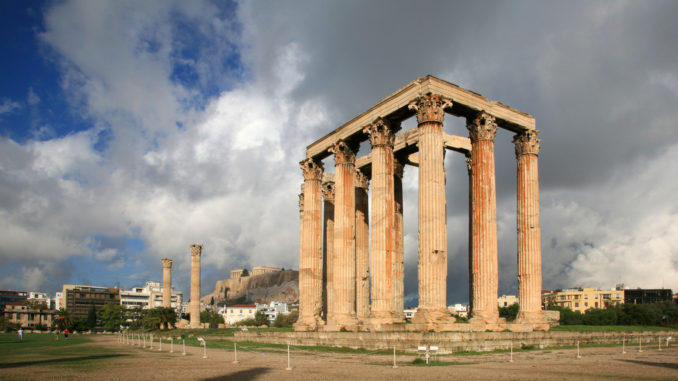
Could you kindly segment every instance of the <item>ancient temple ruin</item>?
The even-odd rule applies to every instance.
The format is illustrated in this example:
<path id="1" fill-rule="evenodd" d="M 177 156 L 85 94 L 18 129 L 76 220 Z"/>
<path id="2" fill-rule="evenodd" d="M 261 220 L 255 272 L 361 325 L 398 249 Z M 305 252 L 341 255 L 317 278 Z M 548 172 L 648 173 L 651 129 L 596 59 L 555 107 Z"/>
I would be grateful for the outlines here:
<path id="1" fill-rule="evenodd" d="M 541 247 L 539 205 L 538 164 L 539 142 L 534 117 L 429 75 L 409 83 L 358 116 L 307 147 L 305 159 L 300 162 L 304 180 L 299 200 L 301 222 L 300 235 L 300 314 L 295 329 L 301 331 L 377 330 L 447 331 L 452 330 L 548 330 L 541 306 Z M 498 127 L 513 132 L 517 164 L 518 273 L 520 310 L 515 323 L 509 325 L 499 317 L 497 304 L 498 278 L 494 139 Z M 447 241 L 444 157 L 446 149 L 466 155 L 469 178 L 469 264 L 471 324 L 457 324 L 446 308 Z M 403 210 L 402 176 L 405 165 L 418 166 L 418 283 L 419 305 L 411 324 L 403 324 L 404 283 Z M 455 136 L 445 133 L 443 127 L 445 113 L 465 118 L 470 137 Z M 372 148 L 370 153 L 355 160 L 360 143 L 368 139 Z M 400 122 L 415 115 L 418 126 L 407 131 L 401 131 Z M 321 161 L 333 155 L 335 166 L 334 174 L 325 172 Z M 371 210 L 368 210 L 368 190 L 371 185 Z"/>

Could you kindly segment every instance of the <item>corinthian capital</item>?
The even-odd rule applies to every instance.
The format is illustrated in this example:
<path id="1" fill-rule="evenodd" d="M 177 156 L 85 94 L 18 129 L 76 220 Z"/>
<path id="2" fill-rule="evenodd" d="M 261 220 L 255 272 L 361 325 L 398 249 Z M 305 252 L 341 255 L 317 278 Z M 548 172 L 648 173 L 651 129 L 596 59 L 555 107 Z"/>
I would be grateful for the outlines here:
<path id="1" fill-rule="evenodd" d="M 172 263 L 173 263 L 172 259 L 167 258 L 163 258 L 161 259 L 163 266 L 163 268 L 172 268 Z"/>
<path id="2" fill-rule="evenodd" d="M 379 117 L 377 120 L 363 128 L 363 132 L 367 134 L 369 137 L 372 147 L 382 146 L 393 147 L 395 139 L 395 133 L 397 129 L 393 122 L 387 120 Z"/>
<path id="3" fill-rule="evenodd" d="M 191 256 L 194 257 L 200 257 L 203 247 L 202 245 L 201 245 L 194 244 L 189 246 L 191 251 Z"/>
<path id="4" fill-rule="evenodd" d="M 435 122 L 442 123 L 444 119 L 444 109 L 452 106 L 452 101 L 441 96 L 428 93 L 428 94 L 418 97 L 408 105 L 408 108 L 417 111 L 417 117 L 418 125 L 427 122 Z"/>
<path id="5" fill-rule="evenodd" d="M 306 180 L 321 180 L 323 172 L 323 168 L 322 163 L 316 161 L 311 158 L 304 159 L 300 163 L 300 168 L 302 169 L 304 178 Z"/>
<path id="6" fill-rule="evenodd" d="M 404 173 L 404 166 L 405 164 L 400 159 L 396 158 L 394 161 L 394 175 L 398 177 L 398 178 L 402 180 Z"/>
<path id="7" fill-rule="evenodd" d="M 493 141 L 496 135 L 497 126 L 495 117 L 481 110 L 474 118 L 468 118 L 466 126 L 470 133 L 470 138 L 472 142 L 483 140 L 489 140 Z"/>
<path id="8" fill-rule="evenodd" d="M 340 138 L 333 146 L 329 148 L 329 151 L 334 154 L 335 164 L 355 164 L 355 158 L 358 148 L 355 144 L 351 144 L 344 140 Z"/>
<path id="9" fill-rule="evenodd" d="M 334 181 L 327 181 L 322 183 L 322 193 L 325 200 L 328 201 L 333 202 L 335 197 L 335 185 Z"/>
<path id="10" fill-rule="evenodd" d="M 369 185 L 369 178 L 361 171 L 356 169 L 355 174 L 355 183 L 354 181 L 355 187 L 357 187 L 367 189 Z"/>
<path id="11" fill-rule="evenodd" d="M 515 145 L 515 153 L 517 158 L 523 155 L 538 155 L 540 148 L 540 139 L 537 138 L 539 131 L 535 130 L 526 130 L 514 136 L 513 141 Z"/>

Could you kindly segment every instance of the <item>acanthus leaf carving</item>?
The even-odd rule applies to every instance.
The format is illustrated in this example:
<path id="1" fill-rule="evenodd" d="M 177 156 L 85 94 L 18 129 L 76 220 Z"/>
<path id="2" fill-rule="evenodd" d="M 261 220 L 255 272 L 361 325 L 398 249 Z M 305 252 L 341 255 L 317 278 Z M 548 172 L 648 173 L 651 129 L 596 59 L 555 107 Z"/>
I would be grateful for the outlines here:
<path id="1" fill-rule="evenodd" d="M 379 118 L 363 128 L 363 132 L 368 135 L 372 147 L 382 146 L 393 147 L 395 140 L 395 133 L 399 128 L 399 126 L 396 127 L 393 122 L 383 118 Z"/>
<path id="2" fill-rule="evenodd" d="M 364 174 L 361 170 L 356 170 L 355 173 L 355 187 L 364 188 L 364 189 L 368 189 L 369 185 L 369 180 L 368 176 Z"/>
<path id="3" fill-rule="evenodd" d="M 514 136 L 513 141 L 515 145 L 515 153 L 517 158 L 523 155 L 534 155 L 538 156 L 540 148 L 540 144 L 541 140 L 537 136 L 539 132 L 538 130 L 527 130 Z"/>
<path id="4" fill-rule="evenodd" d="M 356 144 L 350 143 L 340 138 L 333 146 L 329 148 L 329 151 L 334 154 L 335 165 L 342 164 L 354 164 L 357 151 L 358 151 L 358 147 Z"/>
<path id="5" fill-rule="evenodd" d="M 467 123 L 466 126 L 470 133 L 470 138 L 472 142 L 483 140 L 488 140 L 493 141 L 496 135 L 497 125 L 495 117 L 483 111 L 476 113 L 475 117 L 467 119 Z"/>
<path id="6" fill-rule="evenodd" d="M 452 106 L 452 101 L 439 95 L 437 95 L 430 93 L 424 95 L 417 98 L 413 101 L 409 103 L 408 108 L 416 111 L 418 124 L 429 122 L 433 122 L 442 123 L 444 119 L 444 109 Z"/>
<path id="7" fill-rule="evenodd" d="M 304 159 L 300 163 L 300 168 L 302 169 L 304 178 L 306 180 L 321 180 L 323 172 L 323 166 L 321 162 L 318 162 L 311 158 Z"/>
<path id="8" fill-rule="evenodd" d="M 326 201 L 333 202 L 335 197 L 335 185 L 334 181 L 326 181 L 322 183 L 322 190 L 323 196 Z"/>

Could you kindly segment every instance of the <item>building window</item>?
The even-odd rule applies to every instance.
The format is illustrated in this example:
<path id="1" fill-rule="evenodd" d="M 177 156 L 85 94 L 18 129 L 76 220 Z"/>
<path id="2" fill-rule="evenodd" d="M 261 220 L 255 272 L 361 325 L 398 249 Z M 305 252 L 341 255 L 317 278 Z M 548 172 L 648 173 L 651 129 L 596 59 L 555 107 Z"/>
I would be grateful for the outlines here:
<path id="1" fill-rule="evenodd" d="M 575 302 L 575 308 L 578 308 L 579 307 L 579 303 L 577 302 Z"/>
<path id="2" fill-rule="evenodd" d="M 588 295 L 584 295 L 584 299 L 587 300 L 588 300 Z"/>

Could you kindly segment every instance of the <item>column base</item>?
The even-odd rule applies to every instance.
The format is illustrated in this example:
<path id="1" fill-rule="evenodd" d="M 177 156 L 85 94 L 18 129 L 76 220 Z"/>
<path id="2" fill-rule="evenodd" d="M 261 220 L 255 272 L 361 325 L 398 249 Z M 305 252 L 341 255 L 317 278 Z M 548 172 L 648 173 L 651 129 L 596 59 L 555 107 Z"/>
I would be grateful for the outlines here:
<path id="1" fill-rule="evenodd" d="M 498 331 L 502 331 L 507 329 L 507 323 L 505 318 L 501 318 L 498 316 L 498 312 L 480 311 L 473 311 L 473 315 L 469 322 L 471 324 L 473 331 L 481 331 L 485 330 Z"/>
<path id="2" fill-rule="evenodd" d="M 522 324 L 528 324 L 532 326 L 534 330 L 539 330 L 546 331 L 550 330 L 550 325 L 546 319 L 542 311 L 519 311 L 519 312 L 516 318 L 515 323 Z"/>
<path id="3" fill-rule="evenodd" d="M 346 316 L 338 316 L 337 317 L 335 313 L 335 318 L 331 319 L 322 327 L 323 331 L 333 332 L 340 331 L 351 331 L 356 332 L 359 330 L 360 324 L 356 317 L 348 315 Z"/>
<path id="4" fill-rule="evenodd" d="M 378 312 L 371 314 L 369 318 L 366 322 L 366 324 L 370 331 L 379 331 L 388 330 L 387 326 L 389 327 L 397 323 L 403 323 L 405 318 L 399 319 L 394 313 L 390 312 L 382 311 L 384 312 Z"/>
<path id="5" fill-rule="evenodd" d="M 419 308 L 411 320 L 410 328 L 416 331 L 435 331 L 437 332 L 449 330 L 453 330 L 456 320 L 449 312 L 446 308 Z"/>
<path id="6" fill-rule="evenodd" d="M 322 326 L 322 322 L 319 317 L 314 318 L 309 318 L 303 319 L 298 321 L 293 325 L 294 331 L 317 331 Z"/>

